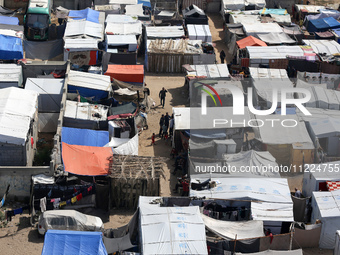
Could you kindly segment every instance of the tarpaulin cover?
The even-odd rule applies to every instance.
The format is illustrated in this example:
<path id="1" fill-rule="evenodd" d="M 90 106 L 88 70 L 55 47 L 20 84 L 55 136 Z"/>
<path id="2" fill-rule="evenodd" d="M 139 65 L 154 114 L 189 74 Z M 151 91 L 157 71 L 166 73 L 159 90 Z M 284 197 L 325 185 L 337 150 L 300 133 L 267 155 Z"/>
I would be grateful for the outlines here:
<path id="1" fill-rule="evenodd" d="M 264 235 L 263 226 L 263 222 L 258 220 L 242 221 L 224 221 L 215 219 L 205 215 L 201 213 L 201 216 L 207 229 L 211 231 L 221 237 L 225 239 L 235 239 L 236 234 L 238 239 L 243 239 L 263 237 Z"/>
<path id="2" fill-rule="evenodd" d="M 62 143 L 62 155 L 64 166 L 64 170 L 73 174 L 90 176 L 107 175 L 109 171 L 108 166 L 109 162 L 108 158 L 113 154 L 111 148 L 105 147 L 79 146 L 81 145 L 69 145 L 63 142 Z"/>
<path id="3" fill-rule="evenodd" d="M 260 39 L 268 44 L 294 44 L 297 42 L 294 40 L 285 33 L 283 32 L 279 33 L 274 33 L 258 34 L 258 36 Z"/>
<path id="4" fill-rule="evenodd" d="M 151 7 L 151 5 L 150 0 L 138 0 L 138 4 L 143 4 L 143 6 L 148 7 L 152 8 Z"/>
<path id="5" fill-rule="evenodd" d="M 340 28 L 340 24 L 337 20 L 332 17 L 327 17 L 327 18 L 312 20 L 309 21 L 308 26 L 308 32 L 324 32 L 330 29 Z"/>
<path id="6" fill-rule="evenodd" d="M 1 40 L 0 47 L 0 59 L 5 60 L 15 60 L 22 59 L 23 57 L 23 50 L 22 39 L 20 38 L 9 36 L 4 35 L 0 35 L 0 42 Z"/>
<path id="7" fill-rule="evenodd" d="M 63 54 L 63 40 L 61 39 L 56 39 L 58 40 L 44 41 L 32 41 L 24 40 L 25 53 L 26 58 L 34 59 L 49 60 L 62 54 Z"/>
<path id="8" fill-rule="evenodd" d="M 138 150 L 139 138 L 138 134 L 137 134 L 126 143 L 122 144 L 117 147 L 112 149 L 112 150 L 114 154 L 127 155 L 134 155 L 138 156 Z"/>
<path id="9" fill-rule="evenodd" d="M 108 65 L 108 68 L 106 73 L 104 74 L 120 81 L 126 82 L 143 83 L 144 79 L 144 66 L 142 65 Z"/>
<path id="10" fill-rule="evenodd" d="M 82 10 L 70 10 L 68 16 L 73 19 L 75 20 L 79 20 L 84 19 L 88 21 L 94 22 L 95 23 L 99 23 L 99 13 L 101 12 L 93 10 L 89 8 L 86 9 Z"/>
<path id="11" fill-rule="evenodd" d="M 133 114 L 135 112 L 137 107 L 136 106 L 134 103 L 130 102 L 131 103 L 120 105 L 115 107 L 111 107 L 109 110 L 109 115 L 117 115 L 129 113 Z"/>
<path id="12" fill-rule="evenodd" d="M 87 146 L 102 147 L 108 143 L 109 141 L 109 133 L 108 131 L 104 131 L 85 129 L 81 129 L 65 127 L 62 127 L 61 140 L 61 141 L 70 145 L 82 145 Z"/>
<path id="13" fill-rule="evenodd" d="M 293 203 L 277 203 L 259 202 L 261 203 L 252 202 L 251 205 L 251 209 L 253 221 L 254 220 L 270 221 L 279 222 L 294 222 L 293 205 Z"/>
<path id="14" fill-rule="evenodd" d="M 42 251 L 42 255 L 64 255 L 71 254 L 94 255 L 108 255 L 104 245 L 102 238 L 102 232 L 69 231 L 59 230 L 48 230 L 45 236 L 43 249 Z"/>
<path id="15" fill-rule="evenodd" d="M 4 16 L 0 16 L 0 24 L 13 25 L 19 25 L 19 19 L 16 17 L 10 17 Z"/>
<path id="16" fill-rule="evenodd" d="M 336 10 L 324 9 L 322 10 L 320 10 L 320 14 L 312 15 L 310 15 L 306 16 L 306 19 L 309 20 L 313 20 L 325 18 L 330 17 L 334 17 L 332 18 L 338 19 L 340 16 L 340 12 Z"/>
<path id="17" fill-rule="evenodd" d="M 280 15 L 284 15 L 288 14 L 288 13 L 286 9 L 272 9 L 264 8 L 258 12 L 262 15 L 273 14 Z"/>
<path id="18" fill-rule="evenodd" d="M 247 46 L 266 46 L 268 45 L 264 42 L 252 36 L 249 36 L 236 42 L 239 48 L 242 49 L 246 47 Z"/>
<path id="19" fill-rule="evenodd" d="M 206 242 L 205 226 L 199 211 L 199 207 L 195 206 L 183 207 L 158 207 L 160 206 L 147 203 L 148 202 L 141 203 L 141 199 L 148 199 L 144 197 L 140 197 L 139 203 L 140 215 L 141 245 L 143 254 L 208 254 Z"/>

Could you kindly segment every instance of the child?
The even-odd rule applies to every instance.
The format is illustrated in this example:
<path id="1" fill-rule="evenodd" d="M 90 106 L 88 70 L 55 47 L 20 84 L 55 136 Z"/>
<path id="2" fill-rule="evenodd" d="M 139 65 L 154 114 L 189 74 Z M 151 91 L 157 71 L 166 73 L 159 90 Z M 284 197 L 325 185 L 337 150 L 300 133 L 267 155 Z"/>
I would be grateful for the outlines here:
<path id="1" fill-rule="evenodd" d="M 153 133 L 151 138 L 152 140 L 152 141 L 151 145 L 155 145 L 155 133 Z"/>

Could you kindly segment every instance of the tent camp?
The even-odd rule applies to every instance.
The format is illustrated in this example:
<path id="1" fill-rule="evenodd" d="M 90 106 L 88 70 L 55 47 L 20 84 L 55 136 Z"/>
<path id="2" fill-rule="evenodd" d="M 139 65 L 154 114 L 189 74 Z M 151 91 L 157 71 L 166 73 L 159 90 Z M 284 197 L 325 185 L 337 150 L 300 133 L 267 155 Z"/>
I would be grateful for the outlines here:
<path id="1" fill-rule="evenodd" d="M 139 222 L 141 250 L 143 254 L 208 254 L 206 242 L 205 226 L 200 214 L 199 207 L 197 206 L 181 207 L 160 207 L 159 204 L 149 204 L 150 201 L 157 197 L 145 197 L 141 196 L 139 199 L 140 223 Z"/>
<path id="2" fill-rule="evenodd" d="M 48 230 L 45 236 L 43 249 L 42 250 L 42 255 L 56 255 L 77 254 L 106 255 L 108 254 L 104 245 L 102 238 L 102 233 L 100 232 L 71 231 L 58 230 Z"/>
<path id="3" fill-rule="evenodd" d="M 281 69 L 263 68 L 258 68 L 250 67 L 249 70 L 251 77 L 256 80 L 257 79 L 288 79 L 288 75 L 286 70 L 285 69 Z"/>
<path id="4" fill-rule="evenodd" d="M 243 49 L 248 46 L 266 46 L 268 45 L 264 42 L 252 36 L 249 36 L 236 42 L 239 48 L 239 49 Z"/>
<path id="5" fill-rule="evenodd" d="M 334 171 L 334 168 L 340 166 L 340 161 L 333 161 L 335 162 L 331 162 L 313 165 L 306 165 L 307 169 L 308 170 L 304 172 L 303 183 L 303 187 L 302 192 L 305 197 L 310 197 L 314 191 L 328 191 L 326 181 L 340 181 L 340 179 L 339 172 Z"/>
<path id="6" fill-rule="evenodd" d="M 20 88 L 10 87 L 8 88 L 0 89 L 0 149 L 0 165 L 5 166 L 32 166 L 37 139 L 38 107 L 38 93 L 34 91 L 26 90 Z"/>
<path id="7" fill-rule="evenodd" d="M 255 139 L 261 142 L 266 150 L 270 152 L 276 159 L 279 164 L 287 165 L 291 164 L 299 166 L 305 163 L 314 163 L 314 146 L 306 128 L 305 122 L 299 122 L 297 115 L 292 114 L 288 116 L 277 115 L 263 116 L 256 115 L 257 124 L 253 124 L 260 127 L 253 128 L 255 135 Z M 281 125 L 282 121 L 287 122 L 288 127 Z M 270 122 L 277 123 L 272 126 Z M 274 133 L 272 132 L 273 128 L 276 129 Z M 259 123 L 264 123 L 261 127 Z"/>
<path id="8" fill-rule="evenodd" d="M 314 223 L 318 220 L 320 220 L 322 224 L 322 227 L 319 244 L 319 248 L 324 249 L 334 249 L 336 240 L 336 233 L 339 228 L 340 230 L 340 189 L 335 191 L 327 192 L 313 192 L 312 199 L 312 213 L 311 222 Z"/>
<path id="9" fill-rule="evenodd" d="M 142 65 L 108 65 L 108 68 L 105 74 L 113 79 L 142 86 L 144 85 L 144 66 Z"/>
<path id="10" fill-rule="evenodd" d="M 328 29 L 333 29 L 340 28 L 340 22 L 339 22 L 335 19 L 332 17 L 326 17 L 328 18 L 314 19 L 309 21 L 308 24 L 308 32 L 324 32 L 330 30 Z"/>
<path id="11" fill-rule="evenodd" d="M 23 80 L 22 73 L 22 67 L 21 65 L 13 64 L 0 64 L 0 90 L 1 88 L 14 87 L 21 87 L 22 85 Z"/>
<path id="12" fill-rule="evenodd" d="M 328 89 L 337 89 L 340 84 L 340 74 L 330 74 L 321 72 L 298 72 L 297 74 L 297 78 L 310 84 L 321 84 L 326 83 Z"/>

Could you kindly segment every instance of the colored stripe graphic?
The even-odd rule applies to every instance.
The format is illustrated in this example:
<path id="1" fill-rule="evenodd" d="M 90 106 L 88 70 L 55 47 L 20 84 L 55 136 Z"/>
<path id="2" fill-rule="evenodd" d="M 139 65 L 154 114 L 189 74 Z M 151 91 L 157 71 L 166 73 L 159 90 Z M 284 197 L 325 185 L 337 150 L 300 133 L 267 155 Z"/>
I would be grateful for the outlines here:
<path id="1" fill-rule="evenodd" d="M 219 95 L 215 89 L 210 85 L 206 84 L 200 82 L 200 84 L 203 84 L 201 85 L 208 87 L 211 91 L 215 92 L 214 93 L 217 97 L 222 107 L 223 105 L 221 99 Z M 217 104 L 212 94 L 206 90 L 202 88 L 199 88 L 205 92 L 210 95 L 210 96 L 213 100 L 215 104 L 216 107 L 217 105 Z"/>

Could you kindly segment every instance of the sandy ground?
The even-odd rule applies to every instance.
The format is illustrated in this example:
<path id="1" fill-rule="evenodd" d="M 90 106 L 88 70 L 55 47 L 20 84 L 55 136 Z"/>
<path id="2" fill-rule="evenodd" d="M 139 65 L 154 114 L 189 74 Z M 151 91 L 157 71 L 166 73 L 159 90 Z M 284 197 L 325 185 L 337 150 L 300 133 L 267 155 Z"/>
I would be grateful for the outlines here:
<path id="1" fill-rule="evenodd" d="M 170 141 L 161 140 L 158 136 L 159 128 L 159 119 L 161 114 L 172 113 L 172 107 L 184 107 L 187 102 L 187 96 L 186 92 L 183 88 L 184 82 L 184 75 L 170 76 L 172 75 L 160 75 L 146 74 L 145 81 L 151 93 L 150 97 L 155 101 L 156 105 L 148 114 L 148 129 L 143 131 L 139 138 L 139 155 L 154 156 L 169 158 L 171 148 Z M 31 227 L 29 221 L 29 214 L 24 214 L 15 216 L 8 226 L 0 228 L 0 254 L 12 255 L 23 254 L 41 254 L 43 243 L 43 238 L 39 237 L 36 228 Z M 101 217 L 106 228 L 116 228 L 128 223 L 134 212 L 133 211 L 119 210 L 112 209 L 110 213 L 99 210 L 87 209 L 82 212 Z M 223 48 L 226 53 L 227 48 L 223 41 L 223 30 L 222 21 L 219 14 L 209 15 L 209 24 L 213 39 L 216 46 L 215 50 L 217 58 L 217 63 L 220 63 L 219 53 Z M 169 159 L 166 163 L 166 167 L 164 171 L 165 178 L 161 180 L 161 195 L 166 196 L 177 195 L 171 193 L 175 183 L 175 177 L 169 173 L 173 170 L 173 160 Z M 302 188 L 302 175 L 297 176 L 287 176 L 292 191 L 296 187 Z M 164 110 L 160 105 L 158 94 L 163 86 L 168 90 Z M 324 254 L 331 255 L 333 251 L 314 249 L 305 249 L 304 254 L 309 255 Z M 156 133 L 156 144 L 151 147 L 151 137 L 152 133 Z"/>

